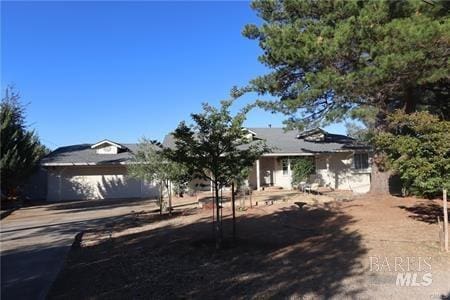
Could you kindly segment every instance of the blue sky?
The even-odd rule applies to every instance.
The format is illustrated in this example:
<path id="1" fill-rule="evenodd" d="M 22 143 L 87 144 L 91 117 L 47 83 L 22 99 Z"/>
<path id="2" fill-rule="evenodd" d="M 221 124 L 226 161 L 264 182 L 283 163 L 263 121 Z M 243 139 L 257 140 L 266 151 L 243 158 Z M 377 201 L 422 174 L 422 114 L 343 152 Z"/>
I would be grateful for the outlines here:
<path id="1" fill-rule="evenodd" d="M 248 2 L 2 2 L 1 13 L 1 86 L 14 83 L 27 105 L 27 119 L 31 126 L 36 129 L 44 143 L 52 149 L 64 145 L 88 142 L 93 143 L 105 138 L 120 142 L 136 142 L 142 136 L 161 140 L 165 134 L 174 129 L 181 120 L 189 120 L 190 113 L 200 111 L 202 102 L 218 104 L 220 100 L 228 98 L 230 89 L 234 85 L 244 85 L 252 78 L 268 71 L 257 60 L 260 50 L 256 42 L 242 37 L 241 30 L 245 24 L 258 22 L 256 15 L 250 8 Z M 257 110 L 249 114 L 247 122 L 248 127 L 282 126 L 283 116 Z M 236 108 L 254 100 L 255 95 L 249 95 L 238 101 Z M 331 132 L 346 133 L 343 125 L 335 125 L 328 128 Z"/>

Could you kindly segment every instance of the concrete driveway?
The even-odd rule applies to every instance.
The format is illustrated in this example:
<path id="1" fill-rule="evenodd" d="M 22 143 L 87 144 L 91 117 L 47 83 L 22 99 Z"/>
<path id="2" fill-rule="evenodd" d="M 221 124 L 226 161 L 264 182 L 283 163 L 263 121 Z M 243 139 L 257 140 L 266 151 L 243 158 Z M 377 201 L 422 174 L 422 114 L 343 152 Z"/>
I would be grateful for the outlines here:
<path id="1" fill-rule="evenodd" d="M 158 209 L 154 200 L 140 200 L 122 199 L 120 200 L 104 200 L 57 203 L 23 208 L 14 212 L 9 216 L 1 221 L 1 299 L 44 299 L 51 285 L 63 264 L 68 251 L 74 240 L 75 235 L 81 231 L 97 226 L 105 222 L 109 222 L 135 211 Z"/>

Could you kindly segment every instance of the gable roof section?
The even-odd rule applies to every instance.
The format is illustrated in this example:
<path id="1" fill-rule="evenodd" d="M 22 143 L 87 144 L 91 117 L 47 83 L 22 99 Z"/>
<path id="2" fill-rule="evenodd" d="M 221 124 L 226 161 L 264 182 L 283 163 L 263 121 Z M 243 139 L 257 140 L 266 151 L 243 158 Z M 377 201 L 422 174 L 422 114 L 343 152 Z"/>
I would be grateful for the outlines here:
<path id="1" fill-rule="evenodd" d="M 105 139 L 91 146 L 92 149 L 102 148 L 100 146 L 104 144 L 107 144 L 111 146 L 114 146 L 120 149 L 124 149 L 127 148 L 122 145 L 114 142 L 113 142 L 109 140 Z"/>
<path id="2" fill-rule="evenodd" d="M 327 134 L 327 132 L 320 128 L 316 128 L 314 129 L 313 129 L 301 132 L 297 134 L 297 138 L 305 138 L 313 135 L 320 134 Z"/>

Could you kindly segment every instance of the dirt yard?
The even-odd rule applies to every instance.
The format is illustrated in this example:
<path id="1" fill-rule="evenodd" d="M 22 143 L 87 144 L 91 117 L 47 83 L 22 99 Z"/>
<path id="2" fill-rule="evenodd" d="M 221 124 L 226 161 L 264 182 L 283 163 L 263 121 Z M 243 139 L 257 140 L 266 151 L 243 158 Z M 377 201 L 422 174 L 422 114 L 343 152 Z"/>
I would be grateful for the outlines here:
<path id="1" fill-rule="evenodd" d="M 381 199 L 364 197 L 349 201 L 341 201 L 325 207 L 303 206 L 294 203 L 309 196 L 299 194 L 281 198 L 272 205 L 261 205 L 237 213 L 237 225 L 238 239 L 233 243 L 231 236 L 230 210 L 224 210 L 224 233 L 226 237 L 223 250 L 215 251 L 213 239 L 212 211 L 189 208 L 176 211 L 172 217 L 143 212 L 131 214 L 84 234 L 73 247 L 62 270 L 49 293 L 49 299 L 91 299 L 208 298 L 233 299 L 248 298 L 337 299 L 347 298 L 370 299 L 447 299 L 450 295 L 450 255 L 439 251 L 436 215 L 441 213 L 440 202 L 410 198 L 391 198 Z M 417 274 L 411 287 L 395 285 L 398 272 Z M 427 287 L 425 273 L 431 273 L 432 281 Z"/>

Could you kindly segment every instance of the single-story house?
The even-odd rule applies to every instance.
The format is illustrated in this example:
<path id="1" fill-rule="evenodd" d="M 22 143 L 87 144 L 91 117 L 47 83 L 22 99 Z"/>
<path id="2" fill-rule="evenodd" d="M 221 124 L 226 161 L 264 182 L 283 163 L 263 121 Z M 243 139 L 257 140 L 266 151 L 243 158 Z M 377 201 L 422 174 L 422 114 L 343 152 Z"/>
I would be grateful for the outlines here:
<path id="1" fill-rule="evenodd" d="M 264 140 L 272 151 L 264 154 L 254 163 L 248 179 L 249 186 L 257 191 L 269 186 L 279 187 L 285 189 L 292 189 L 292 174 L 291 165 L 295 158 L 307 158 L 313 161 L 315 168 L 315 172 L 309 180 L 333 189 L 349 190 L 355 193 L 365 193 L 370 190 L 371 176 L 370 147 L 347 136 L 329 133 L 319 128 L 301 133 L 295 130 L 287 131 L 282 128 L 247 128 L 250 139 Z M 172 135 L 167 135 L 163 142 L 163 147 L 175 147 L 175 142 Z"/>
<path id="2" fill-rule="evenodd" d="M 320 129 L 300 133 L 296 131 L 285 131 L 281 128 L 247 128 L 252 139 L 263 139 L 273 151 L 262 155 L 254 164 L 248 180 L 250 186 L 255 189 L 260 190 L 267 186 L 276 186 L 287 189 L 291 189 L 291 163 L 294 158 L 303 157 L 313 160 L 315 167 L 315 180 L 324 186 L 328 186 L 335 189 L 350 190 L 357 193 L 364 193 L 370 190 L 370 177 L 369 148 L 346 136 L 333 134 Z M 46 170 L 47 178 L 47 200 L 52 201 L 78 200 L 83 199 L 133 198 L 152 198 L 158 196 L 158 187 L 153 183 L 133 178 L 127 175 L 127 165 L 133 157 L 133 152 L 137 150 L 138 144 L 121 144 L 106 139 L 95 144 L 84 144 L 61 147 L 51 153 L 41 161 L 41 166 Z M 174 143 L 172 135 L 167 135 L 162 143 L 164 147 L 173 147 Z"/>

